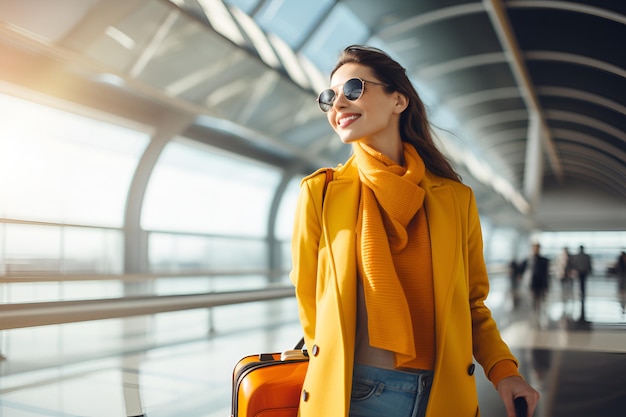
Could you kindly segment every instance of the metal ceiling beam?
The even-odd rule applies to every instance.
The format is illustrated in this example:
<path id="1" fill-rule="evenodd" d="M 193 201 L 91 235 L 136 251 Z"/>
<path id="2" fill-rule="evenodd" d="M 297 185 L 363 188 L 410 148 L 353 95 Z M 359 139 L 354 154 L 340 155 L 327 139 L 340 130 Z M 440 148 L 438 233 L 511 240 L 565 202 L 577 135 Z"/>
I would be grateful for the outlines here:
<path id="1" fill-rule="evenodd" d="M 619 113 L 626 115 L 626 107 L 615 101 L 603 96 L 586 91 L 557 86 L 551 86 L 545 85 L 536 89 L 541 96 L 549 96 L 572 99 L 588 102 L 598 106 L 601 106 Z"/>
<path id="2" fill-rule="evenodd" d="M 577 3 L 569 1 L 543 1 L 539 2 L 535 0 L 511 0 L 507 2 L 507 8 L 545 8 L 568 11 L 586 14 L 597 17 L 602 18 L 622 24 L 626 25 L 626 16 L 604 8 Z"/>
<path id="3" fill-rule="evenodd" d="M 527 137 L 526 150 L 523 191 L 529 202 L 532 210 L 536 207 L 540 200 L 540 196 L 541 192 L 543 175 L 543 154 L 541 150 L 542 135 L 541 120 L 538 112 L 531 111 L 529 117 L 529 121 Z"/>
<path id="4" fill-rule="evenodd" d="M 539 103 L 537 95 L 527 70 L 521 51 L 514 34 L 503 4 L 501 0 L 482 0 L 497 35 L 509 61 L 510 66 L 530 115 L 531 125 L 536 117 L 536 128 L 529 130 L 529 143 L 534 140 L 541 140 L 548 157 L 552 169 L 559 180 L 563 181 L 563 170 L 551 135 L 547 127 L 544 113 Z M 541 177 L 540 169 L 542 164 L 538 164 L 536 160 L 526 159 L 525 193 L 532 202 L 533 197 L 538 197 L 541 193 L 541 181 L 537 181 L 537 177 Z M 531 157 L 537 153 L 527 151 L 527 157 Z M 536 129 L 537 135 L 532 133 Z"/>
<path id="5" fill-rule="evenodd" d="M 568 180 L 576 181 L 577 178 L 595 186 L 606 189 L 610 189 L 614 197 L 623 199 L 626 198 L 626 192 L 623 181 L 620 181 L 614 177 L 608 177 L 607 181 L 606 169 L 602 167 L 588 166 L 588 160 L 584 160 L 582 161 L 576 161 L 568 162 L 567 165 L 568 173 L 572 174 L 568 176 Z"/>
<path id="6" fill-rule="evenodd" d="M 422 26 L 449 19 L 461 16 L 483 12 L 483 8 L 480 4 L 474 3 L 453 6 L 437 9 L 433 11 L 419 14 L 415 16 L 402 20 L 398 23 L 388 26 L 377 32 L 377 36 L 386 40 L 397 37 L 403 36 L 408 31 L 417 29 Z"/>
<path id="7" fill-rule="evenodd" d="M 72 28 L 58 44 L 63 47 L 71 49 L 76 51 L 83 52 L 94 42 L 105 33 L 107 28 L 115 25 L 122 19 L 135 11 L 146 2 L 143 0 L 110 0 L 106 1 L 98 1 L 80 21 L 77 25 Z"/>
<path id="8" fill-rule="evenodd" d="M 622 161 L 624 166 L 624 171 L 626 174 L 626 146 L 620 147 L 614 145 L 604 140 L 590 134 L 580 132 L 575 130 L 559 128 L 554 130 L 555 137 L 595 149 Z"/>
<path id="9" fill-rule="evenodd" d="M 448 109 L 456 111 L 472 106 L 498 100 L 515 99 L 520 98 L 520 92 L 518 88 L 510 87 L 504 87 L 487 90 L 482 90 L 452 97 L 445 100 L 442 104 Z"/>
<path id="10" fill-rule="evenodd" d="M 162 43 L 171 30 L 180 14 L 179 9 L 172 9 L 165 17 L 162 21 L 156 28 L 149 40 L 145 44 L 138 48 L 137 47 L 138 52 L 134 60 L 129 67 L 128 73 L 131 77 L 135 78 L 139 77 L 148 63 L 153 59 Z"/>
<path id="11" fill-rule="evenodd" d="M 577 124 L 600 131 L 617 139 L 626 144 L 626 132 L 625 132 L 611 124 L 579 112 L 575 112 L 559 110 L 550 110 L 546 112 L 546 119 L 551 120 L 565 121 L 573 124 Z"/>
<path id="12" fill-rule="evenodd" d="M 602 60 L 596 59 L 581 55 L 571 53 L 537 50 L 527 51 L 524 56 L 527 60 L 550 61 L 574 64 L 591 68 L 613 74 L 621 78 L 626 78 L 626 70 L 618 66 Z"/>

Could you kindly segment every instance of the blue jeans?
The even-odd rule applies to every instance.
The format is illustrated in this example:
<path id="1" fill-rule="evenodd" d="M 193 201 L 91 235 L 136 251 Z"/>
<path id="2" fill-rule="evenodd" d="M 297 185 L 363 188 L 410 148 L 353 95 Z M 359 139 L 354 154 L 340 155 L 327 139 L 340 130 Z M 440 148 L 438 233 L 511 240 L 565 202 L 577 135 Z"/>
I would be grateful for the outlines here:
<path id="1" fill-rule="evenodd" d="M 405 372 L 378 368 L 359 364 L 355 364 L 353 375 L 352 391 L 349 417 L 424 417 L 432 383 L 433 375 L 432 371 Z"/>

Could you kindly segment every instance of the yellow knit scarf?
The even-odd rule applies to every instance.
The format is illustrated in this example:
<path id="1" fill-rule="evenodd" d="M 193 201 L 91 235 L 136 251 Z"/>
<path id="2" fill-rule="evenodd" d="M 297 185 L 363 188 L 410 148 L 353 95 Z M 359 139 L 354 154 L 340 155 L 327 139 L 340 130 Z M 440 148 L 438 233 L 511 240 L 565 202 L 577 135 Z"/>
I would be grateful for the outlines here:
<path id="1" fill-rule="evenodd" d="M 417 356 L 413 329 L 419 331 L 412 321 L 416 309 L 407 302 L 407 298 L 416 303 L 412 293 L 420 291 L 414 277 L 423 277 L 432 283 L 432 269 L 429 236 L 425 210 L 421 210 L 426 192 L 418 185 L 425 173 L 424 163 L 413 146 L 405 143 L 404 148 L 405 168 L 366 145 L 355 144 L 354 151 L 361 182 L 361 198 L 360 219 L 357 228 L 358 240 L 359 272 L 363 281 L 368 315 L 368 328 L 371 346 L 395 352 L 396 366 L 411 366 Z M 411 236 L 411 253 L 402 253 L 409 243 L 408 225 L 417 236 Z M 432 308 L 432 285 L 429 293 L 417 298 L 429 297 Z M 434 337 L 434 329 L 429 329 L 433 334 L 418 336 Z M 419 247 L 419 254 L 413 253 Z M 408 276 L 399 277 L 399 273 Z M 432 321 L 434 316 L 426 319 Z"/>

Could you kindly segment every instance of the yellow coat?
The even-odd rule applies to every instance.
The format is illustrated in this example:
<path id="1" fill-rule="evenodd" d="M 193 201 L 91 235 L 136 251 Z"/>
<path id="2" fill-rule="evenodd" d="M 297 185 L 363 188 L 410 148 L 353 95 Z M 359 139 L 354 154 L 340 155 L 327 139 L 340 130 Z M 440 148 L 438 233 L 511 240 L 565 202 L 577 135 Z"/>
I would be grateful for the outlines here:
<path id="1" fill-rule="evenodd" d="M 359 206 L 360 186 L 357 169 L 352 159 L 335 170 L 334 179 L 329 183 L 324 201 L 321 197 L 326 175 L 315 173 L 303 180 L 297 206 L 292 246 L 293 268 L 290 277 L 295 286 L 300 318 L 310 359 L 300 404 L 300 417 L 348 417 L 355 345 L 357 274 L 355 228 Z M 429 224 L 434 280 L 436 349 L 434 378 L 426 417 L 471 417 L 479 415 L 474 373 L 473 356 L 489 372 L 495 363 L 504 359 L 517 361 L 501 338 L 490 311 L 484 303 L 488 294 L 489 284 L 483 254 L 482 238 L 478 213 L 472 190 L 463 184 L 427 173 L 420 184 L 425 190 L 425 207 Z"/>

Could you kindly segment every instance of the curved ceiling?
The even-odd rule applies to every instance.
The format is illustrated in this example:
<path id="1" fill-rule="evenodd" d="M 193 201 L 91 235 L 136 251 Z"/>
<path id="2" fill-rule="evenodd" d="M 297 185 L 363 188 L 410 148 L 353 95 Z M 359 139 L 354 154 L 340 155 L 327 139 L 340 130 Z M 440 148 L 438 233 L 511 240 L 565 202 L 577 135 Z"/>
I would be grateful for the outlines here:
<path id="1" fill-rule="evenodd" d="M 340 145 L 315 103 L 316 91 L 325 87 L 328 72 L 341 48 L 352 43 L 366 43 L 383 48 L 402 63 L 427 104 L 444 149 L 476 192 L 480 210 L 497 224 L 548 230 L 626 230 L 626 53 L 626 3 L 609 0 L 542 1 L 534 0 L 423 0 L 419 1 L 336 0 L 305 1 L 291 0 L 87 0 L 77 3 L 65 0 L 11 0 L 0 3 L 0 51 L 4 61 L 0 69 L 1 91 L 17 94 L 16 85 L 157 129 L 174 115 L 191 120 L 178 134 L 250 155 L 300 175 L 322 165 L 333 165 L 346 159 L 350 149 Z"/>

